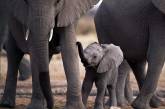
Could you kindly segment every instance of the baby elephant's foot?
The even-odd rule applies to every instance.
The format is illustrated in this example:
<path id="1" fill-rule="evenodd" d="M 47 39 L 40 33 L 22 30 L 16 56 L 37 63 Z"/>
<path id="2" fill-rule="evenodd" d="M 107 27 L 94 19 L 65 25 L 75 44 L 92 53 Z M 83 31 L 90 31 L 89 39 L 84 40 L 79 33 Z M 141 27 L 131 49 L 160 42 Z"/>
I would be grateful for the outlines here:
<path id="1" fill-rule="evenodd" d="M 37 99 L 33 99 L 29 105 L 28 105 L 26 109 L 47 109 L 46 104 L 46 102 L 44 102 L 44 100 Z"/>
<path id="2" fill-rule="evenodd" d="M 0 102 L 0 107 L 9 108 L 14 108 L 15 106 L 15 100 L 11 100 L 10 98 L 8 99 L 2 99 Z"/>
<path id="3" fill-rule="evenodd" d="M 110 109 L 122 109 L 119 107 L 111 106 Z"/>

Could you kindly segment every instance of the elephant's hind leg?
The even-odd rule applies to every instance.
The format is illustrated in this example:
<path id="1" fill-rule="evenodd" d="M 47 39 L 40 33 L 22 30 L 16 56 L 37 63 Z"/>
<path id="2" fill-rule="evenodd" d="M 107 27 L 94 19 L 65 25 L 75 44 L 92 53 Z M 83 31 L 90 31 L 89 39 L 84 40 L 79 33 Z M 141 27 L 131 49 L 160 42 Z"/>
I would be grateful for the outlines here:
<path id="1" fill-rule="evenodd" d="M 7 54 L 8 62 L 8 68 L 6 82 L 4 93 L 2 99 L 0 103 L 0 107 L 8 107 L 10 108 L 15 106 L 15 102 L 16 90 L 17 79 L 18 71 L 19 64 L 23 56 L 23 52 L 16 46 L 15 40 L 11 37 L 10 36 L 6 45 Z"/>
<path id="2" fill-rule="evenodd" d="M 165 28 L 164 15 L 157 11 L 153 11 L 153 15 L 154 21 L 151 21 L 150 28 L 149 47 L 147 53 L 147 57 L 148 65 L 147 74 L 144 83 L 141 88 L 140 93 L 133 103 L 132 106 L 137 109 L 150 109 L 149 104 L 150 101 L 154 94 L 157 87 L 158 82 L 160 74 L 162 70 L 164 64 L 165 58 L 165 32 L 163 31 Z M 159 103 L 161 101 L 155 100 Z M 160 105 L 156 106 L 157 107 Z"/>

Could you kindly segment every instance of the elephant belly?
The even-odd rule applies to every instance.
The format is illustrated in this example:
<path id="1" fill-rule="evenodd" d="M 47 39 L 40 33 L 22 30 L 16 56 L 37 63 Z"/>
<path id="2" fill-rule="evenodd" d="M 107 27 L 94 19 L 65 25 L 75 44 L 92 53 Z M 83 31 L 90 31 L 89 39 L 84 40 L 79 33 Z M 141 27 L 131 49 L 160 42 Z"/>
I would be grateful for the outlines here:
<path id="1" fill-rule="evenodd" d="M 147 14 L 151 7 L 146 8 L 142 10 L 138 10 L 132 9 L 129 13 L 129 10 L 123 10 L 114 8 L 113 6 L 110 8 L 105 5 L 108 5 L 103 3 L 99 9 L 95 17 L 96 30 L 98 35 L 98 39 L 100 43 L 113 43 L 116 45 L 120 46 L 124 53 L 125 58 L 133 60 L 131 59 L 145 59 L 146 57 L 148 45 L 149 36 L 148 29 L 148 25 L 147 21 L 148 17 Z"/>

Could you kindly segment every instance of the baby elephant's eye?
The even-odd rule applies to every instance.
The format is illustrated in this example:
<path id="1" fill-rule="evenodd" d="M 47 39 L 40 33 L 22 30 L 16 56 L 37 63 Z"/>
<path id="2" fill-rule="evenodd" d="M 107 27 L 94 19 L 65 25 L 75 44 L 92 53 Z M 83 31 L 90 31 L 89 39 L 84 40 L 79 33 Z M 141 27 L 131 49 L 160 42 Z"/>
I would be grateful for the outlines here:
<path id="1" fill-rule="evenodd" d="M 93 56 L 93 59 L 96 59 L 97 57 L 98 56 Z"/>

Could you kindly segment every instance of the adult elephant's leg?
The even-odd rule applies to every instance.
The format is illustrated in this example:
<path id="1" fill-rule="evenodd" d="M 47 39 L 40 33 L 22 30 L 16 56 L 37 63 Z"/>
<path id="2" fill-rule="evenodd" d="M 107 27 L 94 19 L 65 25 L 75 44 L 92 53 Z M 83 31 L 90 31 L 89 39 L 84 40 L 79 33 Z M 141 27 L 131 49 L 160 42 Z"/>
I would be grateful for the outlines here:
<path id="1" fill-rule="evenodd" d="M 139 90 L 142 88 L 145 78 L 146 74 L 145 68 L 146 66 L 146 61 L 144 60 L 145 61 L 134 62 L 128 61 L 130 66 L 131 66 L 132 69 L 138 84 Z"/>
<path id="2" fill-rule="evenodd" d="M 8 68 L 6 82 L 4 93 L 4 94 L 0 103 L 0 107 L 7 107 L 11 108 L 15 106 L 15 102 L 16 90 L 17 79 L 18 71 L 19 64 L 23 56 L 23 52 L 18 48 L 15 42 L 15 41 L 12 36 L 10 36 L 7 42 L 6 46 L 7 54 L 8 64 Z"/>
<path id="3" fill-rule="evenodd" d="M 157 12 L 153 12 L 153 16 L 154 14 L 156 15 L 152 18 L 157 18 L 153 20 L 155 21 L 150 23 L 150 33 L 149 46 L 147 54 L 148 68 L 146 77 L 143 85 L 138 96 L 135 100 L 132 105 L 134 108 L 141 109 L 145 109 L 150 108 L 149 104 L 150 100 L 154 94 L 155 91 L 158 83 L 159 78 L 162 68 L 164 64 L 165 58 L 165 32 L 163 31 L 165 28 L 165 24 L 163 15 Z"/>
<path id="4" fill-rule="evenodd" d="M 129 62 L 134 72 L 135 77 L 138 83 L 138 84 L 140 91 L 142 87 L 145 80 L 146 72 L 145 70 L 146 66 L 146 62 L 144 61 L 135 63 Z M 154 108 L 159 107 L 160 106 L 162 101 L 158 98 L 156 94 L 154 94 L 150 102 L 150 106 Z"/>
<path id="5" fill-rule="evenodd" d="M 120 66 L 119 69 L 118 77 L 116 89 L 117 101 L 117 105 L 123 107 L 127 106 L 127 104 L 128 104 L 126 99 L 125 96 L 125 86 L 126 82 L 125 84 L 127 76 L 130 71 L 130 68 L 126 60 L 124 60 Z"/>
<path id="6" fill-rule="evenodd" d="M 125 90 L 125 96 L 129 104 L 131 104 L 133 100 L 133 92 L 130 81 L 130 73 L 128 73 L 128 75 L 126 79 Z"/>
<path id="7" fill-rule="evenodd" d="M 67 100 L 66 104 L 65 109 L 83 109 L 85 108 L 82 102 L 81 94 L 80 77 L 79 67 L 78 58 L 78 50 L 76 44 L 75 29 L 73 25 L 71 25 L 69 26 L 64 28 L 60 28 L 60 33 L 62 33 L 61 38 L 61 51 L 64 67 L 67 80 Z"/>

